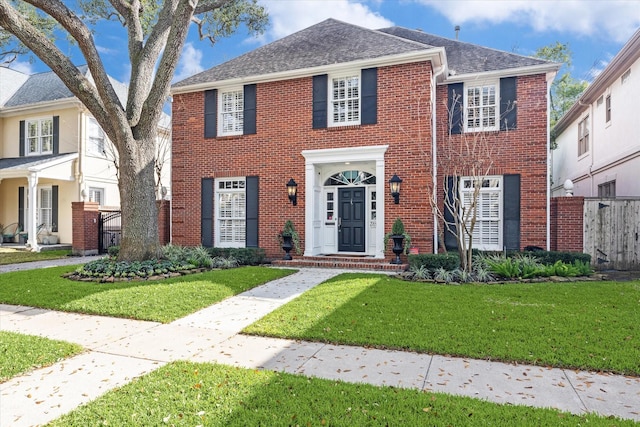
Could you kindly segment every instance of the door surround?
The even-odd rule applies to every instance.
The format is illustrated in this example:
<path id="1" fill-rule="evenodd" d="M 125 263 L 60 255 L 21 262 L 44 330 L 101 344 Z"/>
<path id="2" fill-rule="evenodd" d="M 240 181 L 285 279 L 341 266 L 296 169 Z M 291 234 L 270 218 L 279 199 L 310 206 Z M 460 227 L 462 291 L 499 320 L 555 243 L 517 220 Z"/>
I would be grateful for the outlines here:
<path id="1" fill-rule="evenodd" d="M 388 144 L 379 146 L 355 147 L 330 149 L 306 150 L 301 152 L 305 160 L 305 245 L 304 256 L 314 256 L 322 254 L 321 222 L 323 218 L 323 202 L 322 197 L 324 180 L 321 171 L 323 166 L 334 166 L 343 165 L 342 169 L 348 168 L 347 164 L 364 163 L 374 166 L 376 179 L 375 189 L 378 195 L 377 206 L 377 218 L 374 235 L 375 243 L 375 249 L 366 253 L 379 259 L 384 257 L 384 219 L 385 163 L 384 156 L 388 148 Z"/>

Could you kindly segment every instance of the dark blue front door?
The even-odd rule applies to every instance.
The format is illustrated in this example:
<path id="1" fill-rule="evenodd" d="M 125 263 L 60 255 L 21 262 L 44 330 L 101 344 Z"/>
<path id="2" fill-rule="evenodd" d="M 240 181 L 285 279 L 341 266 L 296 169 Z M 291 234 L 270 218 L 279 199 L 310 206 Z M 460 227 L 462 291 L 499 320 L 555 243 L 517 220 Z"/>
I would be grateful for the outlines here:
<path id="1" fill-rule="evenodd" d="M 338 251 L 343 252 L 365 252 L 365 188 L 349 187 L 351 188 L 339 188 L 338 195 L 339 218 L 338 247 Z"/>

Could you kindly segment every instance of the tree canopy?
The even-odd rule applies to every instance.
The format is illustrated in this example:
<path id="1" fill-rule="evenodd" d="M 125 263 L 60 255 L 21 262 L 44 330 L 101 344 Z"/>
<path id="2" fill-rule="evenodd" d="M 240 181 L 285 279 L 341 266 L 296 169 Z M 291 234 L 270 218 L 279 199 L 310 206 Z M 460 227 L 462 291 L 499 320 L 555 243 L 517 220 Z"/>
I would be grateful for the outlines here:
<path id="1" fill-rule="evenodd" d="M 85 106 L 98 122 L 117 150 L 119 166 L 119 183 L 122 214 L 122 238 L 119 258 L 127 260 L 140 260 L 156 257 L 159 253 L 157 210 L 155 203 L 155 189 L 154 168 L 157 126 L 191 24 L 195 25 L 201 39 L 207 39 L 212 43 L 235 32 L 243 25 L 253 34 L 263 32 L 268 22 L 267 11 L 254 0 L 77 0 L 76 7 L 70 7 L 61 0 L 0 0 L 0 63 L 10 61 L 21 55 L 31 52 L 46 64 Z M 124 106 L 120 101 L 109 79 L 94 39 L 95 27 L 102 19 L 120 22 L 127 39 L 127 48 L 131 69 L 127 98 Z M 91 78 L 80 72 L 77 67 L 55 42 L 62 39 L 70 41 L 78 47 L 89 69 Z"/>

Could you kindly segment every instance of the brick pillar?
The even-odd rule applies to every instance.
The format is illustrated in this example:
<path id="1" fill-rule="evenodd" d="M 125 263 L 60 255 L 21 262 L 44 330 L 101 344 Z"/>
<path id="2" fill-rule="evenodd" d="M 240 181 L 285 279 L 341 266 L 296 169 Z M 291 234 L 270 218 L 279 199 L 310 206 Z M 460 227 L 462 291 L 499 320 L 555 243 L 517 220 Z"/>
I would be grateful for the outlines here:
<path id="1" fill-rule="evenodd" d="M 171 229 L 170 218 L 171 202 L 167 200 L 158 200 L 156 202 L 158 209 L 158 217 L 159 239 L 160 244 L 163 245 L 170 243 L 171 239 L 170 231 Z"/>
<path id="2" fill-rule="evenodd" d="M 569 252 L 583 252 L 583 239 L 584 235 L 583 226 L 584 197 L 557 197 L 551 199 L 550 223 L 551 240 L 550 244 L 551 250 Z"/>
<path id="3" fill-rule="evenodd" d="M 72 254 L 82 256 L 98 254 L 98 238 L 99 204 L 96 202 L 72 202 Z"/>

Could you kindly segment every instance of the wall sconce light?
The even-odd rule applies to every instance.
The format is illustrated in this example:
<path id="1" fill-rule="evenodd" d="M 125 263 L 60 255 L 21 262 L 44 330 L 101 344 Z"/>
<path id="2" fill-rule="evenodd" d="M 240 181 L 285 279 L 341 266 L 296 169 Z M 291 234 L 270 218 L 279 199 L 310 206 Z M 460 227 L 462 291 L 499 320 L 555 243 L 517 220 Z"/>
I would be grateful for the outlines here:
<path id="1" fill-rule="evenodd" d="M 403 179 L 399 178 L 395 173 L 389 181 L 390 187 L 390 192 L 395 204 L 399 204 L 400 188 L 400 183 L 401 185 Z"/>
<path id="2" fill-rule="evenodd" d="M 297 204 L 297 183 L 293 180 L 295 179 L 291 178 L 286 185 L 287 187 L 288 197 L 291 202 L 295 207 Z"/>

